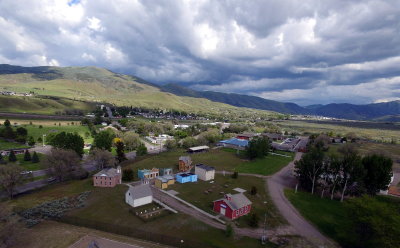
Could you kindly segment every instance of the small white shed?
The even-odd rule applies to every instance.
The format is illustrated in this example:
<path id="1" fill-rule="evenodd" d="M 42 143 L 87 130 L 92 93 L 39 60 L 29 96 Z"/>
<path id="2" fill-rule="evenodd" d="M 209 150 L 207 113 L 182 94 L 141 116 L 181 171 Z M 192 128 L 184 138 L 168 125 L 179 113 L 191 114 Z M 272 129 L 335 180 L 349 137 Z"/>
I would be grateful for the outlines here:
<path id="1" fill-rule="evenodd" d="M 211 166 L 208 166 L 203 164 L 199 164 L 195 166 L 195 173 L 198 177 L 200 179 L 204 181 L 206 181 L 213 180 L 215 176 L 215 168 Z"/>
<path id="2" fill-rule="evenodd" d="M 152 203 L 153 198 L 151 189 L 149 184 L 141 184 L 143 185 L 134 186 L 130 186 L 125 195 L 125 199 L 127 204 L 131 205 L 133 207 L 137 207 L 148 204 Z"/>

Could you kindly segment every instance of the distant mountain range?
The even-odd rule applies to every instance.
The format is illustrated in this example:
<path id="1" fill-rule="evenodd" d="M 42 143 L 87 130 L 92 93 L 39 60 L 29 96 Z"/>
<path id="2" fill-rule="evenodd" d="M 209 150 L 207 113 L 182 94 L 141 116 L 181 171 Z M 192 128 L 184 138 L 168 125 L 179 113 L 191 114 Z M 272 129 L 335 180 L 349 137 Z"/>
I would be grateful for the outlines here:
<path id="1" fill-rule="evenodd" d="M 335 103 L 324 105 L 312 105 L 304 107 L 298 105 L 294 103 L 282 102 L 275 101 L 253 96 L 239 94 L 208 91 L 197 91 L 175 84 L 168 84 L 161 87 L 162 90 L 181 96 L 188 96 L 208 99 L 216 102 L 220 102 L 240 107 L 245 107 L 266 110 L 274 111 L 287 114 L 294 114 L 315 115 L 338 118 L 357 120 L 367 120 L 388 121 L 392 121 L 396 122 L 400 120 L 400 101 L 397 101 L 359 105 L 344 103 Z"/>
<path id="2" fill-rule="evenodd" d="M 183 111 L 202 113 L 249 113 L 260 114 L 261 110 L 272 111 L 285 114 L 296 114 L 313 115 L 356 120 L 365 120 L 388 121 L 396 122 L 400 121 L 400 101 L 359 105 L 344 103 L 336 104 L 301 106 L 294 103 L 275 101 L 248 95 L 207 91 L 197 91 L 177 84 L 157 85 L 135 76 L 115 73 L 105 69 L 96 67 L 51 67 L 47 66 L 33 67 L 26 67 L 3 64 L 0 67 L 0 90 L 9 90 L 19 92 L 26 92 L 33 91 L 37 94 L 83 100 L 91 102 L 106 102 L 117 105 L 146 107 L 151 108 L 165 108 Z M 0 100 L 0 110 L 10 112 L 14 104 L 4 104 L 7 99 Z"/>

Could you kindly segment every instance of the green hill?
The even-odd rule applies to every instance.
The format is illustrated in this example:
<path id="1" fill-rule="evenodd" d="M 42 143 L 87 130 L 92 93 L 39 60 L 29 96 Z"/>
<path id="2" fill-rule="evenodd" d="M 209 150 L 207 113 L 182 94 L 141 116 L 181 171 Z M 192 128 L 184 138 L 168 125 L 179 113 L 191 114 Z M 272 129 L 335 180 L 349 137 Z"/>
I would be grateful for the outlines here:
<path id="1" fill-rule="evenodd" d="M 60 97 L 91 102 L 108 103 L 120 106 L 132 106 L 173 110 L 177 110 L 201 114 L 215 114 L 229 116 L 233 114 L 239 116 L 245 116 L 276 115 L 276 113 L 252 109 L 235 107 L 227 104 L 215 102 L 202 98 L 180 96 L 163 91 L 158 87 L 139 78 L 131 76 L 115 73 L 105 69 L 94 67 L 24 67 L 5 65 L 0 65 L 0 90 L 20 92 L 18 93 L 34 91 L 35 95 Z M 22 100 L 17 104 L 13 104 L 3 107 L 2 111 L 17 112 L 24 112 L 26 106 Z M 54 109 L 49 108 L 41 112 L 52 112 Z M 24 106 L 20 108 L 14 107 L 13 105 Z"/>

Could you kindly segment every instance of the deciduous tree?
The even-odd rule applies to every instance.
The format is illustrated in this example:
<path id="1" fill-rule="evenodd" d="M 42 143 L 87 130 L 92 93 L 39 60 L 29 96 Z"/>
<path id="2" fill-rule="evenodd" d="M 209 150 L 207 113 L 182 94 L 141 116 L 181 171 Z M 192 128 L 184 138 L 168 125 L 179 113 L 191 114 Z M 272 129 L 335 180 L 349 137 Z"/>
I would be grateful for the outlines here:
<path id="1" fill-rule="evenodd" d="M 374 154 L 366 156 L 362 159 L 362 163 L 365 171 L 365 174 L 363 178 L 364 186 L 367 190 L 370 195 L 374 195 L 381 190 L 386 190 L 391 180 L 392 175 L 393 177 L 392 168 L 393 162 L 391 158 L 381 155 Z"/>
<path id="2" fill-rule="evenodd" d="M 106 150 L 96 148 L 92 150 L 89 156 L 89 160 L 93 161 L 95 163 L 98 170 L 101 170 L 105 168 L 114 167 L 116 162 L 115 159 L 115 158 L 112 153 Z"/>
<path id="3" fill-rule="evenodd" d="M 52 149 L 50 155 L 46 156 L 43 162 L 45 166 L 49 169 L 49 174 L 55 177 L 59 181 L 64 181 L 73 177 L 74 171 L 77 171 L 81 169 L 80 162 L 80 158 L 76 152 L 72 150 Z"/>
<path id="4" fill-rule="evenodd" d="M 268 154 L 270 147 L 269 141 L 267 138 L 261 137 L 257 137 L 250 141 L 246 149 L 246 154 L 249 159 L 262 158 L 268 155 Z"/>
<path id="5" fill-rule="evenodd" d="M 21 175 L 21 173 L 23 169 L 20 167 L 16 165 L 11 165 L 13 166 L 7 165 L 0 165 L 0 185 L 7 193 L 10 198 L 12 198 L 15 192 L 16 187 L 21 184 L 22 184 L 23 180 L 23 175 Z"/>

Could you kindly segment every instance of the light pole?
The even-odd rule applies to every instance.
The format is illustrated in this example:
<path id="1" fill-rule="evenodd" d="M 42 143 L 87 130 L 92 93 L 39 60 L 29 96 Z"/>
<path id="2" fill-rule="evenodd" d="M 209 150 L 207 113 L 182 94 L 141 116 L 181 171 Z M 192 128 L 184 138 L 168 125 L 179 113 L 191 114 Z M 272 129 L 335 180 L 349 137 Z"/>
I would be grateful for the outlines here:
<path id="1" fill-rule="evenodd" d="M 43 147 L 47 146 L 45 144 L 45 140 L 46 134 L 43 134 Z"/>
<path id="2" fill-rule="evenodd" d="M 267 208 L 265 213 L 264 220 L 264 225 L 263 234 L 261 238 L 261 241 L 263 245 L 265 245 L 267 240 L 266 227 L 266 222 L 267 212 Z M 267 201 L 264 201 L 264 204 L 267 204 Z"/>

